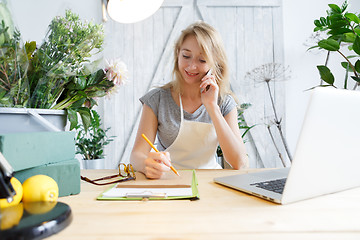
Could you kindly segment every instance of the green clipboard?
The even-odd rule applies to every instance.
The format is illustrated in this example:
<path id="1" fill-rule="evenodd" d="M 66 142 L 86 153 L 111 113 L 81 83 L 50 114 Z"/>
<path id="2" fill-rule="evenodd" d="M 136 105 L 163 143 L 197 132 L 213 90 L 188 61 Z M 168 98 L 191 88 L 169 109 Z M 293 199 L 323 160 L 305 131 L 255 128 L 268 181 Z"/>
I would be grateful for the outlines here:
<path id="1" fill-rule="evenodd" d="M 147 200 L 185 200 L 183 199 L 192 200 L 198 200 L 199 198 L 198 183 L 195 170 L 185 170 L 181 172 L 185 172 L 190 171 L 192 172 L 191 193 L 191 194 L 184 196 L 170 196 L 162 195 L 160 196 L 157 194 L 154 195 L 144 192 L 144 194 L 117 197 L 118 196 L 114 196 L 108 197 L 105 193 L 112 189 L 117 187 L 117 184 L 115 184 L 110 187 L 100 194 L 96 199 L 99 200 L 111 200 L 120 201 L 118 200 L 124 201 L 135 200 L 137 201 L 146 199 Z M 150 185 L 152 180 L 148 180 Z M 159 188 L 160 193 L 161 192 L 161 188 Z M 146 189 L 146 185 L 142 185 L 145 187 Z"/>

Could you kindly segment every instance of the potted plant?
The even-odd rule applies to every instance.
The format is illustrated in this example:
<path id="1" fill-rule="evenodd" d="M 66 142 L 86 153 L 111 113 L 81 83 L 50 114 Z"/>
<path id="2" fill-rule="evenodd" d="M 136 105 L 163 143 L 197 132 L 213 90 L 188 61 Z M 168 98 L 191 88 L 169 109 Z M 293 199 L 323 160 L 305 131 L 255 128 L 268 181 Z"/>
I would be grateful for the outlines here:
<path id="1" fill-rule="evenodd" d="M 315 26 L 314 31 L 319 34 L 322 33 L 326 33 L 327 38 L 320 39 L 317 44 L 309 49 L 313 49 L 315 48 L 328 51 L 325 65 L 318 65 L 317 67 L 322 81 L 319 86 L 326 87 L 341 87 L 345 90 L 351 88 L 355 91 L 360 84 L 360 14 L 357 15 L 346 11 L 348 4 L 346 0 L 341 7 L 335 4 L 329 4 L 330 9 L 326 11 L 328 16 L 319 18 L 314 21 Z M 339 54 L 343 60 L 340 64 L 344 68 L 345 72 L 344 82 L 340 85 L 340 83 L 335 84 L 335 78 L 331 71 L 327 66 L 329 59 L 331 53 Z M 352 84 L 349 80 L 353 79 Z"/>
<path id="2" fill-rule="evenodd" d="M 48 109 L 65 111 L 70 124 L 70 130 L 74 129 L 78 124 L 80 116 L 85 129 L 89 127 L 92 115 L 90 111 L 97 103 L 96 99 L 108 94 L 126 78 L 126 65 L 116 63 L 112 66 L 98 67 L 100 60 L 93 60 L 101 52 L 104 38 L 104 32 L 102 24 L 95 24 L 91 22 L 81 21 L 78 15 L 67 10 L 64 17 L 58 16 L 53 19 L 48 27 L 48 31 L 42 44 L 38 46 L 33 40 L 22 45 L 20 32 L 10 25 L 10 21 L 1 21 L 0 26 L 0 107 L 13 108 Z M 121 69 L 114 69 L 114 67 L 121 67 Z"/>
<path id="3" fill-rule="evenodd" d="M 77 133 L 76 138 L 76 153 L 81 154 L 83 161 L 83 165 L 85 169 L 100 169 L 104 168 L 104 150 L 105 146 L 109 144 L 113 140 L 114 136 L 108 137 L 107 133 L 110 128 L 104 129 L 101 126 L 101 120 L 99 114 L 95 110 L 91 110 L 92 117 L 89 126 L 86 131 L 82 123 L 76 126 Z"/>

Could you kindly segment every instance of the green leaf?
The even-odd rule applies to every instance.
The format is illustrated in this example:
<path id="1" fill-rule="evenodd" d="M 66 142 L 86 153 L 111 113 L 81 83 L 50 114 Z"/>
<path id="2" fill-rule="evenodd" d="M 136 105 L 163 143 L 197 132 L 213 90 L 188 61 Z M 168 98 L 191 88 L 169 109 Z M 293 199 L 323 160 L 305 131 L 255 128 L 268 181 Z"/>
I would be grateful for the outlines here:
<path id="1" fill-rule="evenodd" d="M 7 92 L 7 91 L 4 90 L 0 88 L 0 99 L 4 97 Z"/>
<path id="2" fill-rule="evenodd" d="M 88 93 L 88 97 L 92 98 L 97 97 L 102 97 L 106 96 L 106 92 L 103 90 L 96 90 L 98 91 L 90 92 Z"/>
<path id="3" fill-rule="evenodd" d="M 83 124 L 85 130 L 87 130 L 89 127 L 91 123 L 91 117 L 90 110 L 88 108 L 84 107 L 78 109 L 78 113 L 79 113 L 82 120 L 82 124 Z"/>
<path id="4" fill-rule="evenodd" d="M 327 24 L 327 22 L 326 18 L 322 17 L 320 18 L 320 22 L 322 26 L 326 26 Z"/>
<path id="5" fill-rule="evenodd" d="M 341 65 L 350 72 L 353 72 L 353 69 L 350 67 L 348 62 L 341 62 Z"/>
<path id="6" fill-rule="evenodd" d="M 330 25 L 329 26 L 330 29 L 344 28 L 348 27 L 348 22 L 345 20 L 338 20 L 336 21 L 332 21 Z"/>
<path id="7" fill-rule="evenodd" d="M 80 107 L 83 106 L 84 103 L 86 99 L 86 97 L 83 97 L 73 103 L 71 106 L 72 108 L 76 108 L 75 109 Z"/>
<path id="8" fill-rule="evenodd" d="M 355 69 L 359 74 L 360 72 L 360 60 L 357 60 L 355 64 Z"/>
<path id="9" fill-rule="evenodd" d="M 356 55 L 350 55 L 346 57 L 349 59 L 354 58 L 358 58 L 360 56 Z"/>
<path id="10" fill-rule="evenodd" d="M 336 40 L 332 39 L 326 39 L 319 41 L 318 44 L 319 47 L 330 51 L 336 51 L 340 49 L 340 45 Z"/>
<path id="11" fill-rule="evenodd" d="M 317 67 L 320 74 L 321 79 L 325 81 L 327 83 L 331 85 L 333 85 L 334 81 L 334 77 L 329 68 L 323 65 L 321 65 L 317 66 Z"/>
<path id="12" fill-rule="evenodd" d="M 348 32 L 350 33 L 344 33 L 343 36 L 344 36 L 343 41 L 346 42 L 354 43 L 355 39 L 356 39 L 356 35 L 352 32 Z"/>
<path id="13" fill-rule="evenodd" d="M 336 13 L 331 15 L 327 18 L 332 22 L 335 21 L 344 20 L 343 15 L 338 13 Z"/>
<path id="14" fill-rule="evenodd" d="M 89 106 L 90 110 L 93 106 L 97 105 L 97 101 L 92 98 L 89 99 L 90 103 L 90 108 Z"/>
<path id="15" fill-rule="evenodd" d="M 332 35 L 331 38 L 332 39 L 338 42 L 339 44 L 339 46 L 344 37 L 342 36 L 344 35 Z"/>
<path id="16" fill-rule="evenodd" d="M 354 28 L 355 33 L 359 36 L 360 36 L 360 28 Z"/>
<path id="17" fill-rule="evenodd" d="M 355 40 L 353 45 L 353 49 L 356 53 L 360 55 L 360 38 L 358 35 Z"/>
<path id="18" fill-rule="evenodd" d="M 338 13 L 342 13 L 342 11 L 339 6 L 338 6 L 335 4 L 328 4 L 328 5 L 334 12 Z"/>
<path id="19" fill-rule="evenodd" d="M 319 46 L 317 45 L 315 46 L 313 46 L 307 49 L 307 51 L 311 50 L 315 48 L 319 48 Z"/>
<path id="20" fill-rule="evenodd" d="M 75 78 L 75 82 L 77 86 L 77 87 L 79 90 L 83 90 L 85 89 L 87 85 L 87 81 L 86 76 L 80 76 Z"/>
<path id="21" fill-rule="evenodd" d="M 77 127 L 78 123 L 77 111 L 76 113 L 76 111 L 72 109 L 68 109 L 67 112 L 68 119 L 70 123 L 70 130 L 71 130 Z"/>
<path id="22" fill-rule="evenodd" d="M 100 124 L 101 120 L 100 116 L 95 110 L 91 110 L 92 116 L 93 117 L 91 122 L 92 126 L 92 127 L 96 128 L 96 129 L 100 127 Z M 102 129 L 98 129 L 98 131 L 102 131 Z"/>
<path id="23" fill-rule="evenodd" d="M 356 82 L 360 83 L 360 78 L 355 76 L 351 76 L 351 78 L 355 80 Z"/>
<path id="24" fill-rule="evenodd" d="M 254 127 L 257 125 L 254 125 L 250 127 L 243 127 L 241 128 L 246 129 L 242 135 L 242 138 L 244 138 L 247 133 Z"/>
<path id="25" fill-rule="evenodd" d="M 100 69 L 94 74 L 93 78 L 94 76 L 94 83 L 97 83 L 103 80 L 106 76 L 106 75 L 102 69 Z"/>
<path id="26" fill-rule="evenodd" d="M 318 85 L 305 90 L 306 91 L 312 90 L 318 87 L 335 87 L 332 85 L 328 85 L 320 84 L 322 85 Z"/>
<path id="27" fill-rule="evenodd" d="M 315 20 L 314 22 L 315 26 L 320 27 L 322 27 L 322 25 L 320 21 L 319 20 Z"/>
<path id="28" fill-rule="evenodd" d="M 30 58 L 31 60 L 31 55 L 33 54 L 36 49 L 36 42 L 34 41 L 30 41 L 32 42 L 26 42 L 25 45 L 25 50 L 27 54 L 29 60 Z"/>
<path id="29" fill-rule="evenodd" d="M 353 33 L 350 29 L 346 28 L 342 28 L 344 27 L 340 28 L 337 28 L 333 29 L 328 32 L 329 35 L 339 35 L 349 33 Z"/>
<path id="30" fill-rule="evenodd" d="M 345 13 L 345 14 L 344 16 L 349 20 L 354 22 L 358 24 L 360 23 L 360 20 L 355 14 L 351 13 Z"/>
<path id="31" fill-rule="evenodd" d="M 313 32 L 316 32 L 323 29 L 323 27 L 315 27 L 313 30 Z"/>
<path id="32" fill-rule="evenodd" d="M 348 4 L 346 0 L 342 5 L 341 11 L 344 12 L 348 6 Z"/>

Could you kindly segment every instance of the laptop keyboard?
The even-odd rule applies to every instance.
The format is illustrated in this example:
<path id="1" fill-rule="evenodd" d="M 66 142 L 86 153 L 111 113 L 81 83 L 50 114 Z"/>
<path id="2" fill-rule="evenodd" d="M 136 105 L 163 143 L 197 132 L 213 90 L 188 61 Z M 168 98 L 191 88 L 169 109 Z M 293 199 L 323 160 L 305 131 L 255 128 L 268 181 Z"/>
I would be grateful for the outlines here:
<path id="1" fill-rule="evenodd" d="M 259 188 L 260 188 L 271 191 L 281 194 L 283 191 L 285 185 L 286 179 L 287 178 L 281 178 L 283 179 L 279 179 L 268 181 L 261 182 L 250 184 Z"/>

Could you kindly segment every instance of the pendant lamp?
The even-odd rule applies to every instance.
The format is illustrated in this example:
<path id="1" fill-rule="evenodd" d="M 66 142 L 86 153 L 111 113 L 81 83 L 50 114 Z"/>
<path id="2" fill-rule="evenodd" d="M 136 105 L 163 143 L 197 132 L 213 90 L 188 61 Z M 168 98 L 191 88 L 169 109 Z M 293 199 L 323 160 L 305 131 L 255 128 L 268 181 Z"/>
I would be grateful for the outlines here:
<path id="1" fill-rule="evenodd" d="M 143 20 L 149 17 L 157 11 L 161 6 L 164 0 L 106 0 L 106 8 L 107 12 L 111 19 L 120 23 L 135 23 Z M 106 20 L 104 14 L 104 20 Z M 103 8 L 105 7 L 103 4 Z"/>

